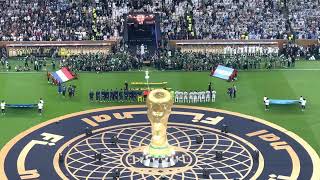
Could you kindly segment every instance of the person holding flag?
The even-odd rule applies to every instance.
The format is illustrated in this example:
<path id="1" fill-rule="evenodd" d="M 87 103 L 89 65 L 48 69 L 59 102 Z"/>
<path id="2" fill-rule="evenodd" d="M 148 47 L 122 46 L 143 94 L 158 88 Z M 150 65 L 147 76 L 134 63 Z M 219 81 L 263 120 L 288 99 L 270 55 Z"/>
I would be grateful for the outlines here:
<path id="1" fill-rule="evenodd" d="M 305 110 L 306 102 L 307 102 L 305 98 L 303 98 L 303 100 L 301 102 L 301 110 L 304 111 Z"/>
<path id="2" fill-rule="evenodd" d="M 6 104 L 4 100 L 2 100 L 0 104 L 1 110 L 2 115 L 5 115 L 5 110 Z"/>
<path id="3" fill-rule="evenodd" d="M 42 115 L 44 104 L 43 103 L 39 101 L 38 105 L 38 109 L 39 115 Z"/>

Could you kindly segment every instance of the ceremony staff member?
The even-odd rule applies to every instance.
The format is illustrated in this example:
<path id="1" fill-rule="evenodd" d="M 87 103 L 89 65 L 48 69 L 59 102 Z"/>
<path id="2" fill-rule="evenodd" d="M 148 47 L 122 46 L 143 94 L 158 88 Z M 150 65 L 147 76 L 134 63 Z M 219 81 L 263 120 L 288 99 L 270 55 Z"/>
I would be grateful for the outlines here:
<path id="1" fill-rule="evenodd" d="M 2 100 L 0 105 L 1 107 L 1 112 L 3 116 L 5 114 L 5 110 L 6 104 L 4 100 Z"/>
<path id="2" fill-rule="evenodd" d="M 233 88 L 228 88 L 227 94 L 228 93 L 231 99 L 233 98 Z"/>
<path id="3" fill-rule="evenodd" d="M 44 104 L 44 101 L 41 97 L 39 101 L 39 102 L 43 104 Z"/>
<path id="4" fill-rule="evenodd" d="M 66 87 L 67 86 L 63 85 L 62 90 L 62 94 L 65 98 L 66 94 Z"/>
<path id="5" fill-rule="evenodd" d="M 125 89 L 124 90 L 128 91 L 128 82 L 126 80 L 124 84 L 125 85 Z"/>
<path id="6" fill-rule="evenodd" d="M 305 110 L 306 102 L 307 102 L 306 99 L 303 99 L 301 102 L 301 108 L 303 112 Z"/>
<path id="7" fill-rule="evenodd" d="M 62 92 L 62 86 L 60 82 L 58 84 L 58 94 L 61 94 Z"/>
<path id="8" fill-rule="evenodd" d="M 38 111 L 41 116 L 42 114 L 44 104 L 40 102 L 38 104 Z"/>
<path id="9" fill-rule="evenodd" d="M 267 99 L 267 98 L 268 97 L 264 96 L 263 100 L 264 104 L 265 102 Z"/>
<path id="10" fill-rule="evenodd" d="M 208 85 L 208 91 L 212 91 L 212 84 L 211 81 Z"/>
<path id="11" fill-rule="evenodd" d="M 75 91 L 76 87 L 77 86 L 73 85 L 72 84 L 71 89 L 72 96 L 75 96 Z"/>
<path id="12" fill-rule="evenodd" d="M 300 100 L 299 98 L 300 102 L 300 103 L 304 100 L 303 96 L 300 96 Z"/>
<path id="13" fill-rule="evenodd" d="M 236 98 L 237 89 L 235 85 L 233 85 L 233 98 Z"/>
<path id="14" fill-rule="evenodd" d="M 268 111 L 269 109 L 269 107 L 270 101 L 268 97 L 264 102 L 265 102 L 265 110 Z"/>
<path id="15" fill-rule="evenodd" d="M 72 90 L 73 92 L 72 87 L 70 84 L 68 88 L 68 94 L 70 99 L 72 96 Z"/>

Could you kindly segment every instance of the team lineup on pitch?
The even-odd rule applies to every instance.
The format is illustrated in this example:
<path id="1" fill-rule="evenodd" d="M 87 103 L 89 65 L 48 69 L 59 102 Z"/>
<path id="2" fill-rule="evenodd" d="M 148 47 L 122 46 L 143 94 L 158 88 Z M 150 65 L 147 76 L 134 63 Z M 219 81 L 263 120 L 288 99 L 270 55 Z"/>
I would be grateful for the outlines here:
<path id="1" fill-rule="evenodd" d="M 174 167 L 164 168 L 147 168 L 141 163 L 142 149 L 150 143 L 151 135 L 151 127 L 148 121 L 146 107 L 139 105 L 132 106 L 120 106 L 90 110 L 59 117 L 40 124 L 20 134 L 13 139 L 1 150 L 0 169 L 0 179 L 60 179 L 112 179 L 116 171 L 125 179 L 159 179 L 163 177 L 173 179 L 317 179 L 320 175 L 318 169 L 320 161 L 315 151 L 303 140 L 292 132 L 286 130 L 276 125 L 261 119 L 241 114 L 222 110 L 189 106 L 174 106 L 170 115 L 167 132 L 169 144 L 174 146 L 179 161 Z M 92 134 L 88 136 L 85 131 L 92 128 Z M 95 154 L 101 154 L 100 160 L 96 158 Z M 221 131 L 226 125 L 228 131 Z M 112 139 L 117 136 L 117 143 Z"/>

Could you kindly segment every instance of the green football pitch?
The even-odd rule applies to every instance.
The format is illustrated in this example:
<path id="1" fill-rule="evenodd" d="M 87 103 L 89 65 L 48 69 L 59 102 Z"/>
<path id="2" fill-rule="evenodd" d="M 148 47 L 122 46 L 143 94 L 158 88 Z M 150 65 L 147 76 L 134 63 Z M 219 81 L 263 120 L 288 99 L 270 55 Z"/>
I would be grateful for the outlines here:
<path id="1" fill-rule="evenodd" d="M 250 115 L 261 118 L 279 125 L 297 134 L 305 140 L 320 154 L 320 83 L 319 79 L 320 75 L 320 62 L 304 62 L 297 62 L 295 69 L 250 71 L 241 71 L 239 74 L 239 80 L 234 83 L 230 83 L 217 79 L 208 77 L 208 72 L 172 72 L 150 71 L 150 81 L 154 82 L 167 81 L 169 87 L 175 90 L 206 90 L 208 82 L 212 81 L 214 87 L 217 92 L 217 101 L 214 103 L 195 104 L 198 106 L 210 107 L 232 111 Z M 72 99 L 60 97 L 57 92 L 57 87 L 47 83 L 45 72 L 34 72 L 26 73 L 4 72 L 0 73 L 0 100 L 3 99 L 8 103 L 37 103 L 40 97 L 44 98 L 45 102 L 45 111 L 42 116 L 38 115 L 35 109 L 8 109 L 6 115 L 0 115 L 0 147 L 2 147 L 12 138 L 21 132 L 35 125 L 53 118 L 63 115 L 84 110 L 102 107 L 108 107 L 116 105 L 124 105 L 129 103 L 107 103 L 89 102 L 88 97 L 88 93 L 90 89 L 99 89 L 122 88 L 125 80 L 129 82 L 134 81 L 144 81 L 144 71 L 137 71 L 133 72 L 118 72 L 95 74 L 97 73 L 79 73 L 79 79 L 68 83 L 76 85 L 76 96 Z M 271 98 L 286 99 L 298 99 L 300 95 L 305 96 L 308 101 L 306 111 L 302 112 L 298 105 L 288 106 L 271 106 L 270 112 L 265 112 L 263 102 L 263 95 Z M 232 86 L 233 84 L 237 84 L 238 96 L 235 100 L 231 100 L 226 93 L 228 87 Z"/>

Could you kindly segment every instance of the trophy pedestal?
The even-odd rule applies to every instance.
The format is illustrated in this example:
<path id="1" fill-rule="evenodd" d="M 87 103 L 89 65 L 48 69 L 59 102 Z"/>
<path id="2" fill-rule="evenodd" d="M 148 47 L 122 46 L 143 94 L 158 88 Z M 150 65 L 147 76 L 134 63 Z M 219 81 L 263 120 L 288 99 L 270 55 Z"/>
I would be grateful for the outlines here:
<path id="1" fill-rule="evenodd" d="M 140 161 L 143 165 L 147 167 L 158 168 L 165 168 L 174 166 L 178 161 L 178 157 L 176 155 L 173 147 L 168 145 L 167 145 L 163 147 L 155 147 L 150 145 L 146 147 L 145 147 L 143 155 L 143 157 L 141 157 Z"/>
<path id="2" fill-rule="evenodd" d="M 178 161 L 178 158 L 174 155 L 166 157 L 157 158 L 146 155 L 143 156 L 145 157 L 142 157 L 140 162 L 145 166 L 147 167 L 156 168 L 166 168 L 174 166 Z"/>

